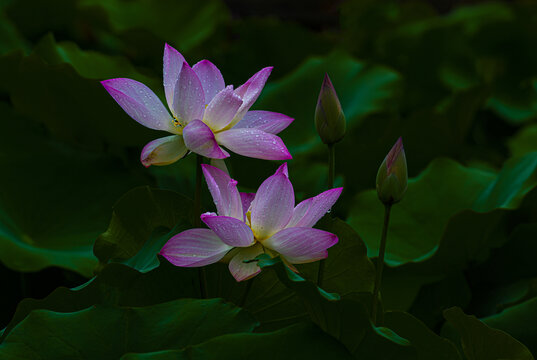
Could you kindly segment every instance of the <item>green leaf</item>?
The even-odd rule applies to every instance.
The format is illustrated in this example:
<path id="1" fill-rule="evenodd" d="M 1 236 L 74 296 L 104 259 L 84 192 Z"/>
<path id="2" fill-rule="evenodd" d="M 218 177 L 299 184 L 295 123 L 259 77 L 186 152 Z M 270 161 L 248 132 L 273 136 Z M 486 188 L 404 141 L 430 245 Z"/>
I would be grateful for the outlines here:
<path id="1" fill-rule="evenodd" d="M 95 240 L 94 251 L 95 255 L 103 264 L 111 260 L 128 260 L 140 252 L 147 259 L 141 263 L 149 263 L 156 259 L 156 255 L 160 249 L 171 236 L 168 232 L 149 241 L 154 230 L 160 227 L 164 227 L 170 230 L 175 228 L 174 232 L 176 233 L 191 227 L 190 222 L 192 218 L 192 201 L 172 191 L 155 189 L 147 187 L 140 187 L 130 191 L 121 198 L 114 206 L 110 223 L 108 229 Z M 144 266 L 138 270 L 148 270 L 152 267 Z"/>
<path id="2" fill-rule="evenodd" d="M 468 360 L 485 360 L 508 359 L 533 360 L 533 356 L 525 346 L 507 333 L 490 327 L 480 321 L 474 316 L 467 315 L 459 308 L 456 307 L 445 310 L 444 315 L 449 324 L 460 334 L 462 347 L 464 353 Z"/>
<path id="3" fill-rule="evenodd" d="M 331 52 L 333 47 L 331 41 L 326 35 L 297 22 L 271 17 L 255 17 L 242 17 L 234 19 L 230 25 L 228 37 L 233 38 L 232 42 L 214 38 L 214 46 L 203 48 L 203 55 L 221 67 L 226 83 L 233 84 L 237 87 L 253 74 L 266 66 L 274 66 L 269 82 L 287 74 L 300 66 L 302 62 L 313 54 L 319 56 Z M 284 52 L 286 56 L 281 56 Z"/>
<path id="4" fill-rule="evenodd" d="M 443 359 L 462 360 L 454 344 L 450 341 L 437 335 L 418 319 L 407 313 L 398 311 L 389 311 L 384 314 L 384 323 L 388 328 L 392 329 L 401 336 L 407 339 L 416 347 L 419 360 L 438 359 Z"/>
<path id="5" fill-rule="evenodd" d="M 422 286 L 436 283 L 447 278 L 455 279 L 472 264 L 481 263 L 486 260 L 492 248 L 499 247 L 508 240 L 505 226 L 507 210 L 497 210 L 487 213 L 477 213 L 468 209 L 452 217 L 448 222 L 437 249 L 430 254 L 426 259 L 418 262 L 410 262 L 394 268 L 389 267 L 385 268 L 382 287 L 383 301 L 387 309 L 409 310 L 416 298 Z M 457 305 L 463 305 L 467 295 L 463 289 L 468 285 L 461 279 L 455 292 L 450 295 L 458 294 L 452 298 L 456 303 L 443 303 L 442 306 Z M 439 311 L 444 309 L 441 307 L 437 307 L 434 314 L 427 315 L 436 319 Z M 535 197 L 531 194 L 525 202 L 529 202 Z M 441 303 L 448 299 L 440 298 Z"/>
<path id="6" fill-rule="evenodd" d="M 48 139 L 38 132 L 38 128 L 30 119 L 17 115 L 6 104 L 0 104 L 0 155 L 3 161 L 4 172 L 0 182 L 3 191 L 0 195 L 0 260 L 9 268 L 20 271 L 37 271 L 50 266 L 56 266 L 75 271 L 85 276 L 91 276 L 97 261 L 91 250 L 93 242 L 106 226 L 109 212 L 115 200 L 130 188 L 144 184 L 143 179 L 124 168 L 116 158 L 82 151 Z M 20 135 L 24 133 L 24 147 L 20 142 Z"/>
<path id="7" fill-rule="evenodd" d="M 4 337 L 33 310 L 41 309 L 64 313 L 76 312 L 97 304 L 131 307 L 149 306 L 181 298 L 200 297 L 197 275 L 197 269 L 175 267 L 164 260 L 157 269 L 143 273 L 123 264 L 113 263 L 105 266 L 98 275 L 78 288 L 70 289 L 63 287 L 56 288 L 53 292 L 43 299 L 23 299 L 18 305 L 14 315 L 4 332 Z"/>
<path id="8" fill-rule="evenodd" d="M 145 84 L 158 94 L 162 93 L 163 89 L 161 77 L 155 74 L 151 77 L 140 73 L 126 58 L 118 56 L 112 56 L 103 54 L 96 51 L 87 51 L 81 50 L 77 44 L 73 42 L 57 42 L 52 34 L 48 34 L 41 39 L 34 49 L 34 54 L 38 56 L 49 65 L 70 64 L 81 77 L 89 79 L 102 80 L 112 78 L 120 78 L 122 77 L 134 79 Z"/>
<path id="9" fill-rule="evenodd" d="M 514 306 L 532 298 L 537 294 L 537 269 L 533 255 L 537 250 L 537 244 L 534 240 L 534 236 L 537 232 L 537 223 L 522 223 L 515 227 L 501 247 L 492 251 L 487 260 L 474 268 L 468 280 L 482 285 L 474 291 L 472 302 L 480 305 L 475 311 L 481 316 L 493 315 L 504 309 Z M 509 216 L 517 224 L 523 220 L 523 216 L 528 213 L 521 208 Z M 535 204 L 535 191 L 533 191 L 524 202 Z"/>
<path id="10" fill-rule="evenodd" d="M 75 358 L 116 359 L 129 352 L 149 352 L 166 349 L 179 349 L 198 344 L 211 338 L 228 333 L 251 332 L 257 324 L 254 318 L 245 311 L 219 299 L 203 300 L 182 299 L 142 308 L 122 308 L 95 306 L 72 313 L 60 313 L 44 310 L 35 310 L 14 329 L 10 332 L 0 346 L 0 358 L 33 358 L 37 356 L 42 359 Z"/>
<path id="11" fill-rule="evenodd" d="M 215 33 L 221 24 L 229 18 L 229 11 L 221 1 L 213 0 L 202 3 L 195 1 L 184 1 L 178 2 L 171 0 L 161 1 L 157 3 L 147 0 L 124 1 L 120 0 L 81 0 L 79 7 L 84 10 L 91 9 L 101 11 L 105 14 L 113 30 L 118 33 L 142 29 L 150 32 L 162 40 L 171 39 L 172 43 L 181 45 L 180 51 L 186 51 L 201 43 Z"/>
<path id="12" fill-rule="evenodd" d="M 498 92 L 497 96 L 492 98 L 488 101 L 487 106 L 504 118 L 515 124 L 522 123 L 535 118 L 537 111 L 537 82 L 525 81 L 522 87 L 520 83 L 508 84 L 501 87 Z"/>
<path id="13" fill-rule="evenodd" d="M 397 266 L 410 262 L 422 261 L 430 257 L 437 249 L 445 229 L 451 217 L 465 210 L 471 210 L 482 214 L 497 209 L 511 209 L 517 207 L 521 199 L 536 183 L 534 173 L 537 166 L 537 154 L 529 154 L 521 158 L 515 158 L 508 161 L 498 175 L 473 168 L 467 168 L 449 159 L 439 159 L 432 162 L 428 168 L 416 178 L 409 180 L 407 195 L 401 203 L 393 207 L 387 244 L 386 263 L 393 266 Z M 376 256 L 378 252 L 378 240 L 380 236 L 383 208 L 378 200 L 375 190 L 360 193 L 357 197 L 349 219 L 350 223 L 363 238 L 367 245 L 369 256 Z"/>
<path id="14" fill-rule="evenodd" d="M 374 266 L 367 257 L 365 244 L 349 225 L 336 218 L 332 219 L 327 216 L 320 221 L 316 227 L 336 234 L 339 239 L 339 243 L 329 249 L 329 257 L 325 260 L 324 283 L 325 287 L 331 291 L 336 291 L 344 296 L 362 296 L 366 293 L 372 292 L 374 277 Z M 262 271 L 262 273 L 251 280 L 252 284 L 244 306 L 248 310 L 261 322 L 261 329 L 265 331 L 278 329 L 305 319 L 307 315 L 301 300 L 280 281 L 273 271 Z M 209 295 L 222 297 L 238 304 L 242 304 L 246 284 L 236 282 L 230 275 L 227 266 L 223 264 L 216 264 L 206 268 L 209 287 Z M 297 265 L 298 269 L 305 278 L 312 280 L 317 280 L 319 262 L 309 264 Z"/>
<path id="15" fill-rule="evenodd" d="M 290 270 L 279 258 L 272 259 L 267 256 L 262 255 L 258 264 L 263 269 L 272 268 L 283 283 L 300 297 L 312 320 L 325 331 L 341 341 L 354 356 L 361 359 L 374 359 L 378 358 L 389 359 L 415 359 L 415 350 L 408 341 L 399 336 L 391 330 L 381 327 L 376 327 L 370 322 L 369 311 L 361 301 L 349 298 L 342 299 L 336 294 L 328 293 Z M 367 295 L 362 301 L 372 300 Z"/>
<path id="16" fill-rule="evenodd" d="M 368 292 L 372 293 L 374 284 L 375 272 L 375 267 L 367 255 L 367 249 L 363 241 L 353 228 L 340 219 L 326 216 L 319 221 L 315 227 L 332 233 L 338 235 L 338 243 L 328 250 L 329 254 L 328 258 L 324 260 L 325 264 L 323 282 L 323 286 L 327 289 L 338 292 L 342 297 L 353 293 Z M 313 263 L 307 266 L 313 270 L 313 274 L 306 272 L 304 274 L 311 274 L 310 278 L 316 278 L 319 263 Z M 305 266 L 299 268 L 303 271 Z"/>
<path id="17" fill-rule="evenodd" d="M 480 319 L 484 323 L 493 328 L 504 331 L 514 337 L 526 346 L 534 355 L 537 351 L 537 345 L 536 341 L 537 337 L 537 332 L 534 326 L 537 320 L 537 298 L 535 298 L 535 293 L 533 293 L 534 298 L 514 306 L 508 308 L 497 314 Z"/>
<path id="18" fill-rule="evenodd" d="M 473 294 L 462 271 L 458 272 L 453 271 L 453 273 L 448 273 L 445 278 L 437 282 L 422 286 L 417 296 L 409 310 L 409 312 L 418 318 L 427 326 L 432 329 L 438 328 L 438 326 L 444 322 L 442 311 L 445 309 L 454 306 L 465 307 L 469 306 Z"/>
<path id="19" fill-rule="evenodd" d="M 27 51 L 30 47 L 27 40 L 21 35 L 16 26 L 5 14 L 5 11 L 0 4 L 0 56 L 14 50 L 21 49 Z"/>
<path id="20" fill-rule="evenodd" d="M 285 358 L 300 359 L 326 358 L 335 359 L 352 359 L 352 357 L 341 344 L 312 324 L 297 324 L 274 332 L 250 334 L 231 334 L 219 336 L 197 345 L 181 350 L 173 350 L 142 354 L 127 354 L 120 359 L 125 360 L 140 360 L 149 359 L 154 360 L 177 359 L 190 359 L 194 360 L 213 359 L 229 359 L 229 360 L 254 358 L 260 360 L 271 360 L 276 358 L 287 359 Z"/>
<path id="21" fill-rule="evenodd" d="M 2 69 L 3 85 L 4 90 L 9 93 L 10 98 L 16 112 L 29 118 L 39 124 L 43 124 L 50 132 L 56 138 L 69 143 L 76 147 L 101 152 L 109 145 L 113 150 L 123 146 L 136 146 L 141 150 L 142 146 L 149 141 L 159 136 L 159 132 L 145 128 L 129 117 L 115 102 L 98 81 L 84 78 L 69 63 L 47 64 L 35 53 L 27 57 L 20 58 L 12 68 Z M 14 61 L 8 56 L 0 57 L 0 64 Z"/>
<path id="22" fill-rule="evenodd" d="M 521 156 L 531 152 L 537 151 L 537 124 L 530 124 L 523 128 L 519 131 L 514 136 L 509 139 L 507 144 L 510 150 L 512 156 Z"/>

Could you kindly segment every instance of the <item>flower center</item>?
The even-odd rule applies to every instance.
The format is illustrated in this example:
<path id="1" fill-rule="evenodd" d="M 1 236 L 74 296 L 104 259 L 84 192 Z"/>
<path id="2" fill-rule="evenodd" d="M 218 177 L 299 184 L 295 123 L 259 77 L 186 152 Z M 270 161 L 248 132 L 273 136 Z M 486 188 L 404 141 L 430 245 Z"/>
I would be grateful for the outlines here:
<path id="1" fill-rule="evenodd" d="M 181 135 L 185 126 L 176 116 L 173 116 L 173 125 L 178 129 L 178 133 Z"/>

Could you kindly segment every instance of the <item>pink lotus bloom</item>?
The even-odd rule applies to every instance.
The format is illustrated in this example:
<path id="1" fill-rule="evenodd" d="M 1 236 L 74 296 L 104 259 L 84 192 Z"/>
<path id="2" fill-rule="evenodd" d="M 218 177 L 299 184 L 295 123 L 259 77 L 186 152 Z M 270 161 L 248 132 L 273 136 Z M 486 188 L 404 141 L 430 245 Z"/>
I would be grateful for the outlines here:
<path id="1" fill-rule="evenodd" d="M 282 114 L 266 111 L 248 111 L 261 92 L 273 67 L 263 68 L 242 85 L 234 90 L 232 85 L 226 86 L 218 68 L 208 60 L 203 60 L 191 67 L 177 50 L 166 44 L 164 51 L 163 82 L 169 112 L 155 93 L 142 83 L 131 79 L 119 78 L 102 81 L 104 87 L 129 116 L 148 128 L 167 131 L 173 135 L 160 138 L 150 142 L 142 149 L 141 160 L 144 166 L 157 165 L 166 165 L 177 161 L 191 151 L 211 159 L 222 159 L 231 156 L 221 146 L 241 155 L 268 160 L 283 160 L 292 158 L 282 140 L 276 135 L 288 126 L 294 119 Z"/>
<path id="2" fill-rule="evenodd" d="M 295 207 L 294 190 L 288 176 L 287 165 L 283 164 L 275 173 L 263 182 L 256 193 L 239 193 L 236 181 L 230 178 L 223 170 L 207 165 L 202 165 L 204 174 L 218 213 L 206 213 L 201 215 L 202 220 L 210 229 L 190 229 L 174 236 L 165 244 L 159 253 L 175 265 L 183 267 L 198 267 L 229 259 L 229 270 L 237 281 L 249 280 L 261 271 L 256 262 L 248 262 L 264 252 L 272 256 L 280 255 L 288 265 L 312 262 L 328 257 L 327 249 L 337 243 L 338 239 L 336 235 L 312 227 L 333 205 L 340 196 L 342 188 L 335 188 L 303 201 Z"/>

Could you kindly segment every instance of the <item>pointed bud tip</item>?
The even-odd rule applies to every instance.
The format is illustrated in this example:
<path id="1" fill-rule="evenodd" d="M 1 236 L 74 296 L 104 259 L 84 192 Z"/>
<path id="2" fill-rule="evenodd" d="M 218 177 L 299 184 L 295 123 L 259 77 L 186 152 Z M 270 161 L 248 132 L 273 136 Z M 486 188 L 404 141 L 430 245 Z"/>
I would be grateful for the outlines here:
<path id="1" fill-rule="evenodd" d="M 388 172 L 389 174 L 392 167 L 392 166 L 395 161 L 400 155 L 403 151 L 404 153 L 404 148 L 403 144 L 402 137 L 399 137 L 399 138 L 393 146 L 389 152 L 386 158 L 386 163 Z"/>
<path id="2" fill-rule="evenodd" d="M 328 87 L 334 90 L 335 91 L 334 87 L 330 78 L 328 74 L 329 73 L 325 73 L 324 79 L 323 82 L 323 88 L 326 87 Z"/>

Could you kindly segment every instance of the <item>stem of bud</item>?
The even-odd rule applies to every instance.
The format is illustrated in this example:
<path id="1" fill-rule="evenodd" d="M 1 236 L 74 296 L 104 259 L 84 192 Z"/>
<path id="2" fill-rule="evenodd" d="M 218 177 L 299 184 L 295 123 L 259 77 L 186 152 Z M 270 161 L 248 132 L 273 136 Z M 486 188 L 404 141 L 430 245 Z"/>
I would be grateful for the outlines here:
<path id="1" fill-rule="evenodd" d="M 377 259 L 376 274 L 373 295 L 372 303 L 371 314 L 372 321 L 375 326 L 377 325 L 378 297 L 380 289 L 381 284 L 384 261 L 385 252 L 386 248 L 387 236 L 391 208 L 392 204 L 386 204 L 385 207 L 384 221 L 381 239 L 379 250 L 379 255 Z"/>

